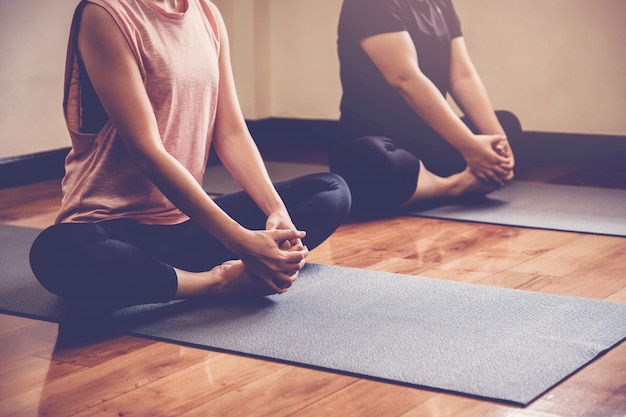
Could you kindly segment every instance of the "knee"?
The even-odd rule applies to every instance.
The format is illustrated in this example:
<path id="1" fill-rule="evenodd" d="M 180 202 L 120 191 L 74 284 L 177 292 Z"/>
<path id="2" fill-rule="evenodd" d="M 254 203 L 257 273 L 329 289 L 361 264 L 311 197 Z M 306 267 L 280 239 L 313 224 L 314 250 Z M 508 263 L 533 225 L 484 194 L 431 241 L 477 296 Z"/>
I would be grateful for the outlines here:
<path id="1" fill-rule="evenodd" d="M 72 295 L 72 281 L 68 272 L 83 260 L 79 252 L 85 243 L 75 236 L 79 228 L 77 224 L 59 224 L 47 228 L 39 234 L 31 246 L 29 257 L 31 269 L 39 283 L 49 291 L 60 296 Z"/>
<path id="2" fill-rule="evenodd" d="M 515 137 L 519 136 L 522 132 L 522 126 L 520 121 L 518 117 L 513 113 L 508 111 L 502 110 L 496 111 L 496 115 L 499 121 L 506 133 L 508 137 Z"/>
<path id="3" fill-rule="evenodd" d="M 330 170 L 341 175 L 350 183 L 354 179 L 359 178 L 365 173 L 382 168 L 388 170 L 393 155 L 398 149 L 393 141 L 387 137 L 377 136 L 364 136 L 353 139 L 346 143 L 331 154 L 329 159 Z"/>
<path id="4" fill-rule="evenodd" d="M 342 154 L 338 156 L 331 170 L 342 176 L 348 184 L 351 192 L 353 212 L 359 214 L 367 212 L 368 217 L 372 213 L 389 213 L 395 210 L 410 197 L 415 190 L 420 166 L 419 158 L 405 149 L 397 146 L 395 142 L 390 138 L 378 136 L 364 136 L 353 140 L 342 149 Z"/>
<path id="5" fill-rule="evenodd" d="M 333 191 L 333 204 L 336 209 L 337 215 L 343 219 L 347 216 L 350 210 L 352 202 L 352 198 L 350 189 L 344 178 L 337 174 L 329 173 L 328 175 L 333 177 L 329 181 L 331 182 L 331 186 Z"/>
<path id="6" fill-rule="evenodd" d="M 365 136 L 354 139 L 344 149 L 341 156 L 337 160 L 335 166 L 331 166 L 331 171 L 335 172 L 342 176 L 352 189 L 353 196 L 355 186 L 364 187 L 368 190 L 380 188 L 384 189 L 408 181 L 412 183 L 412 177 L 416 177 L 420 166 L 420 161 L 418 157 L 405 149 L 397 146 L 396 142 L 390 138 L 379 136 Z"/>
<path id="7" fill-rule="evenodd" d="M 326 205 L 326 213 L 336 213 L 333 217 L 343 219 L 345 218 L 350 210 L 352 199 L 350 189 L 348 185 L 342 176 L 336 173 L 330 172 L 324 173 L 312 174 L 310 178 L 313 181 L 323 184 L 323 189 L 320 190 Z"/>
<path id="8" fill-rule="evenodd" d="M 60 296 L 64 292 L 61 286 L 62 282 L 57 272 L 59 260 L 58 257 L 58 249 L 61 242 L 57 230 L 57 226 L 52 226 L 41 232 L 36 238 L 30 248 L 29 259 L 31 269 L 40 284 L 49 291 Z"/>
<path id="9" fill-rule="evenodd" d="M 377 158 L 382 154 L 396 151 L 397 147 L 394 141 L 387 137 L 381 136 L 365 136 L 354 139 L 347 148 L 350 154 L 360 158 Z"/>

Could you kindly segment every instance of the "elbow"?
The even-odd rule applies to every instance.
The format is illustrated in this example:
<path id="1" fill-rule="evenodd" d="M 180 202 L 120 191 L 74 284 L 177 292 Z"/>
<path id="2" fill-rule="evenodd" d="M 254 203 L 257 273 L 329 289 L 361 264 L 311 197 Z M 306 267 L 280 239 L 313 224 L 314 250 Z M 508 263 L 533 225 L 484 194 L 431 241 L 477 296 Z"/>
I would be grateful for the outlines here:
<path id="1" fill-rule="evenodd" d="M 451 73 L 450 80 L 450 88 L 451 92 L 459 91 L 464 88 L 464 86 L 475 83 L 480 80 L 478 79 L 477 74 L 470 71 L 462 71 L 464 72 Z"/>
<path id="2" fill-rule="evenodd" d="M 415 85 L 416 77 L 405 74 L 399 74 L 395 74 L 387 77 L 386 79 L 388 84 L 393 88 L 401 93 L 411 90 L 411 86 Z"/>
<path id="3" fill-rule="evenodd" d="M 409 97 L 416 94 L 420 94 L 428 87 L 429 80 L 421 73 L 399 73 L 388 77 L 387 80 L 388 84 L 397 91 L 404 97 Z"/>
<path id="4" fill-rule="evenodd" d="M 158 172 L 167 164 L 167 159 L 170 157 L 164 149 L 162 150 L 154 150 L 150 151 L 140 150 L 130 151 L 131 159 L 140 171 L 150 178 L 154 178 L 158 176 Z"/>
<path id="5" fill-rule="evenodd" d="M 148 176 L 152 176 L 152 172 L 154 169 L 155 165 L 150 158 L 143 154 L 133 154 L 132 157 L 133 161 L 140 171 Z"/>

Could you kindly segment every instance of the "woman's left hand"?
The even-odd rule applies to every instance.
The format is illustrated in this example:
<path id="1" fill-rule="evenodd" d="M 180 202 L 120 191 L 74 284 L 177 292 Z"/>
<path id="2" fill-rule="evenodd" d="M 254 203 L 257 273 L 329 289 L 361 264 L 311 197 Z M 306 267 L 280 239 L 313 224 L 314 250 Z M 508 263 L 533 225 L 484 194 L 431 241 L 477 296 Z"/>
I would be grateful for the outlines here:
<path id="1" fill-rule="evenodd" d="M 265 269 L 265 274 L 258 275 L 267 284 L 279 293 L 286 291 L 293 283 L 297 279 L 299 272 L 305 264 L 305 259 L 308 254 L 308 249 L 302 242 L 301 238 L 291 238 L 288 239 L 274 241 L 278 250 L 285 252 L 298 252 L 305 255 L 298 264 L 290 263 L 290 271 L 284 270 L 275 272 L 276 276 L 272 277 L 268 275 L 269 268 L 264 267 L 260 269 Z M 266 224 L 266 231 L 270 232 L 285 231 L 293 232 L 292 236 L 301 233 L 296 228 L 287 212 L 283 210 L 274 212 L 267 217 Z M 258 262 L 251 259 L 246 259 L 243 263 L 249 263 L 249 266 L 261 266 Z"/>
<path id="2" fill-rule="evenodd" d="M 290 217 L 286 212 L 279 211 L 273 213 L 268 216 L 266 223 L 266 230 L 297 230 Z M 280 249 L 287 250 L 293 247 L 298 246 L 303 246 L 301 240 L 297 239 L 298 240 L 280 242 L 279 247 Z"/>

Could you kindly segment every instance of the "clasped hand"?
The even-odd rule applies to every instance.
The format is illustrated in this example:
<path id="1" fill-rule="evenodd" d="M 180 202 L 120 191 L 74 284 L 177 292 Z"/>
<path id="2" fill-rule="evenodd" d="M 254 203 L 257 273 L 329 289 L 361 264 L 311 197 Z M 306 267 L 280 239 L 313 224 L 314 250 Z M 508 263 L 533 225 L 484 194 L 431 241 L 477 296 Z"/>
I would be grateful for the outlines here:
<path id="1" fill-rule="evenodd" d="M 300 270 L 305 266 L 305 260 L 308 255 L 308 248 L 304 246 L 301 240 L 305 236 L 306 232 L 297 230 L 287 215 L 283 213 L 274 213 L 268 217 L 265 230 L 250 231 L 249 239 L 244 243 L 245 247 L 241 259 L 246 267 L 252 274 L 260 279 L 271 289 L 276 293 L 283 293 L 290 287 L 296 279 Z"/>
<path id="2" fill-rule="evenodd" d="M 500 188 L 513 179 L 514 157 L 506 136 L 502 135 L 475 135 L 475 140 L 474 145 L 464 152 L 464 157 L 473 174 L 481 180 L 495 185 Z"/>

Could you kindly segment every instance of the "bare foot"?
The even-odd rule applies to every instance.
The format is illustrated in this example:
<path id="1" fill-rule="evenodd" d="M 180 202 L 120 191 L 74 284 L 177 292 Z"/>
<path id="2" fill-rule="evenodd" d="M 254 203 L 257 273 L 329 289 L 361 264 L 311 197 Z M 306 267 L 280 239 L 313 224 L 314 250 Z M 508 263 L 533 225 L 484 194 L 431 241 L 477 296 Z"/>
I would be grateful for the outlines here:
<path id="1" fill-rule="evenodd" d="M 275 293 L 266 284 L 256 277 L 249 273 L 241 260 L 228 261 L 217 267 L 222 273 L 222 280 L 221 285 L 217 289 L 218 295 L 229 294 L 240 294 L 242 293 L 254 295 L 267 295 Z"/>
<path id="2" fill-rule="evenodd" d="M 473 174 L 469 168 L 467 168 L 463 171 L 448 178 L 453 181 L 450 190 L 451 196 L 456 197 L 467 195 L 485 195 L 498 189 L 497 185 L 485 182 L 481 180 Z"/>
<path id="3" fill-rule="evenodd" d="M 197 297 L 205 297 L 241 294 L 250 295 L 257 295 L 261 296 L 273 294 L 275 293 L 259 279 L 251 275 L 240 260 L 232 260 L 223 263 L 206 272 L 194 273 L 175 269 L 178 276 L 178 289 L 176 295 L 178 299 Z"/>
<path id="4" fill-rule="evenodd" d="M 467 195 L 484 195 L 496 190 L 498 186 L 483 182 L 473 174 L 468 167 L 463 171 L 448 177 L 440 177 L 429 171 L 421 163 L 418 179 L 417 188 L 413 195 L 402 207 L 406 207 L 416 202 L 436 198 L 452 198 Z"/>

